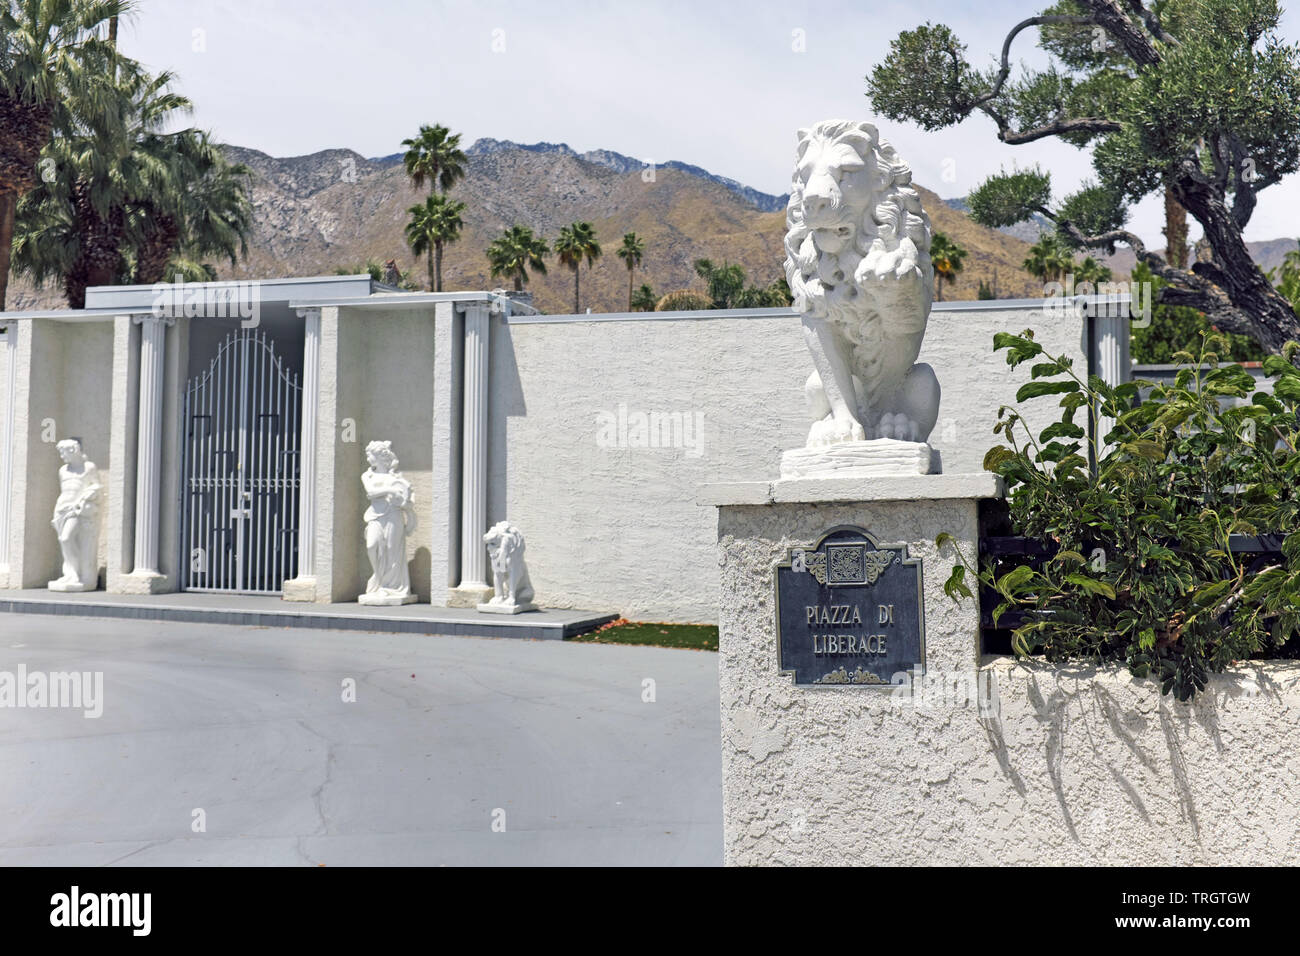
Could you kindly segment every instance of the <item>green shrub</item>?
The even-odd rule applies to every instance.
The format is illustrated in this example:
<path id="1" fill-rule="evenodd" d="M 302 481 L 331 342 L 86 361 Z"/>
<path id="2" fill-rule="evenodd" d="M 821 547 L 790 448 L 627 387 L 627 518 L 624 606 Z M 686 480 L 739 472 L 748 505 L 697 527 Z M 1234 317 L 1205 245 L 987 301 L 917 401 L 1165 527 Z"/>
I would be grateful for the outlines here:
<path id="1" fill-rule="evenodd" d="M 1300 534 L 1294 533 L 1300 508 L 1300 419 L 1300 372 L 1290 363 L 1296 349 L 1266 359 L 1264 371 L 1273 381 L 1273 394 L 1256 391 L 1257 383 L 1241 365 L 1219 363 L 1223 340 L 1215 334 L 1202 335 L 1200 354 L 1178 353 L 1179 370 L 1172 386 L 1138 381 L 1111 388 L 1095 376 L 1083 380 L 1067 358 L 1047 356 L 1028 330 L 1019 336 L 999 332 L 994 341 L 1013 367 L 1032 361 L 1032 379 L 1018 391 L 1017 402 L 1057 401 L 1061 418 L 1033 436 L 1016 408 L 1002 407 L 995 430 L 1006 442 L 989 450 L 983 466 L 1005 478 L 1011 531 L 1059 549 L 1039 567 L 990 562 L 975 570 L 962 555 L 945 589 L 952 598 L 972 596 L 967 573 L 998 594 L 995 621 L 1014 608 L 1024 613 L 1023 622 L 1012 631 L 1016 654 L 1042 653 L 1049 660 L 1124 661 L 1135 675 L 1157 678 L 1162 692 L 1186 701 L 1205 685 L 1206 674 L 1281 645 L 1300 629 Z M 1257 570 L 1229 550 L 1229 535 L 1284 534 L 1282 557 Z M 1107 418 L 1115 422 L 1099 450 L 1094 438 Z"/>

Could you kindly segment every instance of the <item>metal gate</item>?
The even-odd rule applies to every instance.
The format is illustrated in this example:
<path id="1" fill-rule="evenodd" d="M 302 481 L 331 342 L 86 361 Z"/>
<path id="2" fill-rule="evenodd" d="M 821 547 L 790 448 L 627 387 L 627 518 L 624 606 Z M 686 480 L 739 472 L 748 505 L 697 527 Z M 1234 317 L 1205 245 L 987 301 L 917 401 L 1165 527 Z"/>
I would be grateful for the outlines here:
<path id="1" fill-rule="evenodd" d="M 299 455 L 301 387 L 297 376 L 286 370 L 266 332 L 242 328 L 231 333 L 221 345 L 208 370 L 189 381 L 185 398 L 186 446 L 183 490 L 184 588 L 191 591 L 279 594 L 285 579 L 296 576 L 300 460 Z"/>

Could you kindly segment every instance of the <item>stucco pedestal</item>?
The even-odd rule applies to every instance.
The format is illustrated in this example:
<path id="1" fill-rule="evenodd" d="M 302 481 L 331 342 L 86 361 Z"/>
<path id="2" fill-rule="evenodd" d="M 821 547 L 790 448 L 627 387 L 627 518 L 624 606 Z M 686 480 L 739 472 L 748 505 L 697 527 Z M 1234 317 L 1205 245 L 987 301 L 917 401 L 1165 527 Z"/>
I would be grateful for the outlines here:
<path id="1" fill-rule="evenodd" d="M 698 500 L 719 506 L 720 662 L 725 861 L 732 865 L 795 864 L 828 865 L 1115 865 L 1296 864 L 1300 851 L 1300 661 L 1250 662 L 1217 676 L 1191 705 L 1160 696 L 1159 685 L 1115 666 L 1062 665 L 978 656 L 978 611 L 974 600 L 952 601 L 941 591 L 955 561 L 949 547 L 935 549 L 936 534 L 951 533 L 968 558 L 977 553 L 977 499 L 998 493 L 991 475 L 935 475 L 891 481 L 778 481 L 705 486 Z M 797 686 L 777 668 L 773 570 L 791 547 L 807 546 L 835 525 L 862 526 L 882 541 L 902 542 L 923 562 L 926 674 L 909 687 Z"/>
<path id="2" fill-rule="evenodd" d="M 166 593 L 175 590 L 166 576 L 156 572 L 141 571 L 125 574 L 118 576 L 115 582 L 116 586 L 111 589 L 117 593 L 142 595 Z"/>
<path id="3" fill-rule="evenodd" d="M 317 598 L 317 583 L 315 577 L 300 577 L 283 581 L 282 589 L 282 600 L 289 602 L 315 602 Z"/>
<path id="4" fill-rule="evenodd" d="M 477 609 L 480 604 L 485 604 L 491 599 L 495 592 L 493 587 L 485 585 L 481 586 L 463 584 L 447 590 L 447 606 L 457 608 L 468 608 Z"/>
<path id="5" fill-rule="evenodd" d="M 809 863 L 826 864 L 900 863 L 908 860 L 908 817 L 924 800 L 922 750 L 933 729 L 916 725 L 918 714 L 890 706 L 894 691 L 888 687 L 809 687 L 778 672 L 773 570 L 791 549 L 809 545 L 838 525 L 858 525 L 880 541 L 906 544 L 910 558 L 921 558 L 927 676 L 948 672 L 975 672 L 980 627 L 975 603 L 953 604 L 941 590 L 955 562 L 951 547 L 938 552 L 933 542 L 940 533 L 952 534 L 968 557 L 978 544 L 977 501 L 1000 493 L 993 475 L 934 475 L 874 479 L 806 479 L 705 486 L 700 501 L 719 505 L 720 645 L 725 857 L 727 864 Z"/>

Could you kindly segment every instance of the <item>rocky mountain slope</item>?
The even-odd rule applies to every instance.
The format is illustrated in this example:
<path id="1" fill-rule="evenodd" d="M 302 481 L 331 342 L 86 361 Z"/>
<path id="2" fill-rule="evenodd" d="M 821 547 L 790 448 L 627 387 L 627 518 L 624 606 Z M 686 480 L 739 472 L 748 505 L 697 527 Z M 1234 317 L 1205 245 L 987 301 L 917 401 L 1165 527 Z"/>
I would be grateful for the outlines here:
<path id="1" fill-rule="evenodd" d="M 628 271 L 614 253 L 624 233 L 633 230 L 646 241 L 645 260 L 634 281 L 650 283 L 658 295 L 679 288 L 701 288 L 691 263 L 699 257 L 742 264 L 754 283 L 766 284 L 781 275 L 785 197 L 765 195 L 682 163 L 660 165 L 650 178 L 641 162 L 610 152 L 578 154 L 566 146 L 525 146 L 482 139 L 470 148 L 467 175 L 452 193 L 467 204 L 465 233 L 444 255 L 444 285 L 449 288 L 485 288 L 504 284 L 490 278 L 483 250 L 504 228 L 520 222 L 552 241 L 562 226 L 579 219 L 592 221 L 606 251 L 593 269 L 582 268 L 583 308 L 614 312 L 627 308 Z M 275 159 L 246 149 L 232 154 L 255 170 L 256 231 L 248 259 L 235 272 L 240 277 L 321 273 L 373 259 L 395 258 L 421 284 L 427 281 L 423 262 L 417 262 L 401 240 L 407 208 L 424 196 L 411 187 L 396 155 L 372 160 L 341 150 L 290 159 Z M 1002 296 L 1034 295 L 1036 285 L 1019 269 L 1027 246 L 1021 241 L 977 225 L 925 189 L 922 198 L 938 229 L 950 233 L 971 252 L 964 275 L 944 297 L 974 298 L 979 278 L 997 278 Z M 550 258 L 546 276 L 535 276 L 530 284 L 537 307 L 552 313 L 573 311 L 573 275 Z"/>
<path id="2" fill-rule="evenodd" d="M 563 144 L 521 145 L 484 138 L 469 147 L 467 177 L 452 192 L 467 205 L 463 238 L 446 249 L 443 284 L 450 289 L 498 288 L 504 281 L 490 278 L 484 249 L 506 227 L 522 223 L 552 242 L 562 226 L 577 220 L 591 220 L 606 252 L 593 269 L 582 268 L 583 309 L 618 312 L 627 308 L 628 274 L 614 254 L 625 231 L 636 231 L 646 242 L 645 260 L 634 281 L 650 283 L 658 296 L 675 289 L 703 287 L 690 264 L 699 257 L 742 264 L 753 283 L 766 284 L 781 275 L 785 196 L 768 195 L 685 163 L 666 163 L 647 176 L 643 162 L 609 151 L 576 152 Z M 278 159 L 254 150 L 229 147 L 230 158 L 247 164 L 254 172 L 255 229 L 248 258 L 233 269 L 221 267 L 223 277 L 252 278 L 323 274 L 393 257 L 424 288 L 427 281 L 424 261 L 413 258 L 402 237 L 408 208 L 426 194 L 412 188 L 396 155 L 371 160 L 344 148 Z M 980 278 L 995 284 L 999 297 L 1041 296 L 1041 287 L 1020 268 L 1029 245 L 1019 237 L 977 225 L 957 207 L 921 187 L 922 199 L 936 229 L 947 233 L 970 252 L 960 279 L 944 291 L 944 299 L 974 299 Z M 573 311 L 573 275 L 551 256 L 547 276 L 536 275 L 530 284 L 538 307 L 551 314 Z M 59 290 L 40 291 L 19 280 L 11 286 L 10 308 L 56 307 L 63 303 Z"/>

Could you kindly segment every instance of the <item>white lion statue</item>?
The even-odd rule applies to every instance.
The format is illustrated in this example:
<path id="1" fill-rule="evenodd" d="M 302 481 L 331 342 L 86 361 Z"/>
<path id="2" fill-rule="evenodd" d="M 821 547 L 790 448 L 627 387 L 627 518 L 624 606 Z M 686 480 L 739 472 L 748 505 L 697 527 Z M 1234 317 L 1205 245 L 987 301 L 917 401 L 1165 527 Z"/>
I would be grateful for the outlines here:
<path id="1" fill-rule="evenodd" d="M 827 465 L 828 450 L 845 443 L 872 442 L 872 448 L 842 449 L 829 468 L 858 467 L 873 457 L 881 466 L 870 470 L 931 471 L 928 439 L 938 417 L 939 380 L 930 365 L 916 364 L 933 297 L 933 271 L 929 256 L 930 224 L 911 181 L 910 169 L 870 123 L 830 120 L 800 131 L 787 219 L 785 271 L 815 368 L 805 389 L 813 422 L 804 451 L 786 453 L 782 474 L 807 474 L 815 460 Z M 912 443 L 912 450 L 892 443 Z"/>
<path id="2" fill-rule="evenodd" d="M 478 610 L 499 613 L 516 613 L 534 609 L 533 601 L 534 593 L 524 560 L 525 542 L 521 532 L 506 521 L 501 521 L 492 527 L 483 537 L 488 548 L 494 581 L 494 596 L 485 604 L 478 605 Z"/>

